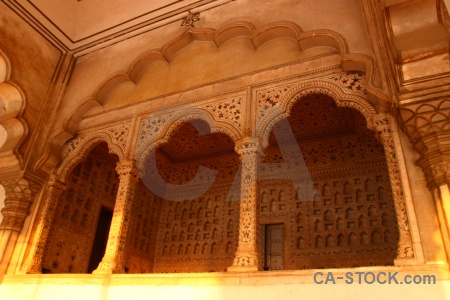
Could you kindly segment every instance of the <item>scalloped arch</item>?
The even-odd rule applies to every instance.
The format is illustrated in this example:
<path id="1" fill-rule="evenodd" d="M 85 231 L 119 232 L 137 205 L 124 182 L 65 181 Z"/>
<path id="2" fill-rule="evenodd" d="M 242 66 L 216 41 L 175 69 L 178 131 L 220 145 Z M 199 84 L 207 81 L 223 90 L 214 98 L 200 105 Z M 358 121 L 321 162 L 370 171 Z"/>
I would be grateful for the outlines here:
<path id="1" fill-rule="evenodd" d="M 337 106 L 354 108 L 362 114 L 366 120 L 368 129 L 373 130 L 374 128 L 374 122 L 373 118 L 377 113 L 375 108 L 367 99 L 360 95 L 348 93 L 339 86 L 331 82 L 318 80 L 312 80 L 293 87 L 284 95 L 280 102 L 279 109 L 275 109 L 258 122 L 256 129 L 256 135 L 262 138 L 263 145 L 267 146 L 269 137 L 272 130 L 273 126 L 287 115 L 289 116 L 296 101 L 305 96 L 312 94 L 323 94 L 328 96 L 334 100 Z"/>
<path id="2" fill-rule="evenodd" d="M 61 175 L 64 179 L 71 172 L 74 167 L 85 159 L 93 148 L 102 142 L 106 142 L 108 146 L 109 153 L 117 155 L 120 160 L 126 159 L 122 148 L 114 143 L 111 138 L 108 134 L 103 132 L 91 134 L 84 138 L 70 154 L 64 159 L 62 163 L 58 168 L 56 172 L 57 175 Z"/>
<path id="3" fill-rule="evenodd" d="M 221 121 L 216 120 L 212 114 L 206 110 L 201 108 L 191 108 L 182 111 L 171 116 L 159 129 L 157 134 L 140 145 L 135 154 L 136 161 L 143 161 L 150 153 L 161 145 L 169 141 L 172 134 L 184 123 L 194 120 L 202 120 L 208 124 L 211 133 L 223 133 L 229 136 L 235 142 L 243 137 L 242 136 L 238 128 L 231 124 Z"/>
<path id="4" fill-rule="evenodd" d="M 18 86 L 9 80 L 11 71 L 11 64 L 6 54 L 0 49 L 0 126 L 2 126 L 6 132 L 6 139 L 0 147 L 1 166 L 18 167 L 21 161 L 21 156 L 18 152 L 19 147 L 28 134 L 28 126 L 26 122 L 21 116 L 22 115 L 26 105 L 26 100 L 24 94 Z"/>
<path id="5" fill-rule="evenodd" d="M 189 28 L 180 36 L 168 42 L 159 49 L 152 49 L 138 57 L 131 65 L 127 73 L 120 73 L 114 74 L 103 81 L 98 89 L 93 96 L 101 106 L 107 98 L 119 85 L 127 82 L 132 83 L 137 83 L 142 73 L 151 65 L 156 62 L 165 62 L 169 63 L 174 59 L 175 55 L 195 41 L 212 41 L 219 48 L 227 42 L 240 37 L 248 38 L 252 43 L 256 49 L 273 40 L 283 38 L 288 38 L 297 41 L 301 51 L 303 51 L 320 46 L 324 46 L 333 48 L 341 53 L 342 56 L 348 52 L 347 46 L 343 38 L 338 34 L 329 30 L 316 30 L 309 32 L 303 32 L 299 26 L 293 22 L 281 21 L 270 23 L 257 28 L 250 22 L 240 21 L 224 25 L 216 29 L 204 28 Z M 357 65 L 352 65 L 352 68 L 362 71 L 367 72 L 367 67 L 364 62 L 359 61 L 352 59 L 347 59 L 342 62 L 348 65 L 351 60 Z"/>
<path id="6" fill-rule="evenodd" d="M 359 54 L 349 54 L 345 40 L 338 33 L 328 30 L 314 30 L 305 32 L 295 23 L 282 21 L 269 23 L 256 29 L 251 22 L 241 21 L 235 21 L 215 29 L 205 28 L 189 28 L 180 36 L 167 42 L 163 47 L 145 52 L 132 63 L 126 72 L 116 73 L 106 78 L 102 82 L 91 96 L 83 100 L 79 106 L 74 109 L 72 113 L 62 125 L 55 135 L 50 139 L 49 146 L 44 154 L 39 160 L 38 167 L 46 171 L 51 170 L 58 161 L 57 157 L 63 144 L 75 134 L 76 128 L 88 111 L 96 107 L 103 106 L 108 98 L 117 88 L 127 84 L 136 85 L 145 70 L 157 62 L 163 62 L 169 64 L 180 51 L 196 41 L 211 41 L 219 48 L 231 40 L 238 38 L 248 38 L 255 49 L 275 39 L 289 39 L 297 43 L 301 52 L 315 47 L 322 46 L 334 48 L 340 53 L 343 71 L 354 70 L 366 72 L 366 89 L 370 100 L 374 97 L 384 99 L 383 93 L 380 89 L 374 72 L 373 61 L 369 57 Z"/>

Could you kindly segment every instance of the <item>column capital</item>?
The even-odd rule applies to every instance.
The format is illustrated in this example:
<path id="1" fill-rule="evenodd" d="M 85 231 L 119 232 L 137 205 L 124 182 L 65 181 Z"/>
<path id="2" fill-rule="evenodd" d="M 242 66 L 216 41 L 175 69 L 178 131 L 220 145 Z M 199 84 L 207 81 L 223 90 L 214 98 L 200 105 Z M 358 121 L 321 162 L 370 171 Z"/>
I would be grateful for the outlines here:
<path id="1" fill-rule="evenodd" d="M 137 162 L 133 159 L 134 160 L 124 160 L 117 162 L 116 170 L 118 175 L 119 175 L 119 179 L 125 176 L 130 176 L 133 180 L 137 182 L 139 179 L 139 174 L 137 170 L 136 163 Z"/>
<path id="2" fill-rule="evenodd" d="M 258 137 L 245 137 L 240 140 L 236 142 L 235 151 L 239 154 L 241 155 L 261 153 L 263 150 L 261 139 Z"/>

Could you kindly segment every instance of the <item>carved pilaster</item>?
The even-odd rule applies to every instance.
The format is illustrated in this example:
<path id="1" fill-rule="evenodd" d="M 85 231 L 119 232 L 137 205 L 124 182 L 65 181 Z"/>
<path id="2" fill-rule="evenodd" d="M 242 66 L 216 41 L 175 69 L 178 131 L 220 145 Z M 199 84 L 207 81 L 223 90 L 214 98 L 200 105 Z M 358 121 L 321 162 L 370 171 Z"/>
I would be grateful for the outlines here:
<path id="1" fill-rule="evenodd" d="M 427 186 L 431 189 L 437 189 L 443 185 L 450 184 L 450 149 L 448 142 L 450 139 L 450 132 L 437 131 L 431 132 L 424 136 L 421 136 L 414 144 L 415 147 L 419 152 L 421 156 L 417 162 L 424 172 L 427 182 Z"/>
<path id="2" fill-rule="evenodd" d="M 10 230 L 19 232 L 22 229 L 24 221 L 28 214 L 32 199 L 38 187 L 31 185 L 26 179 L 20 178 L 19 179 L 5 180 L 1 182 L 5 189 L 5 206 L 1 211 L 3 215 L 3 220 L 0 226 L 0 230 Z"/>
<path id="3" fill-rule="evenodd" d="M 125 252 L 127 235 L 131 217 L 132 209 L 132 201 L 134 197 L 135 189 L 139 178 L 135 162 L 134 160 L 119 161 L 116 168 L 120 180 L 117 194 L 113 216 L 109 233 L 107 245 L 104 257 L 98 267 L 93 273 L 98 274 L 124 273 L 124 256 Z"/>
<path id="4" fill-rule="evenodd" d="M 258 165 L 262 152 L 259 138 L 245 138 L 236 146 L 235 150 L 241 155 L 241 177 L 240 200 L 240 209 L 239 232 L 238 248 L 236 252 L 232 266 L 228 268 L 228 271 L 256 271 L 261 268 L 261 264 L 259 246 L 259 203 L 258 198 L 259 194 L 257 181 Z"/>
<path id="5" fill-rule="evenodd" d="M 415 257 L 412 241 L 408 217 L 405 200 L 397 156 L 393 137 L 390 126 L 390 122 L 387 116 L 383 115 L 379 115 L 375 120 L 376 129 L 383 145 L 386 157 L 390 180 L 394 201 L 398 224 L 399 234 L 399 239 L 397 253 L 397 259 L 409 259 Z"/>
<path id="6" fill-rule="evenodd" d="M 33 240 L 29 254 L 23 269 L 27 273 L 32 274 L 36 273 L 38 274 L 42 272 L 42 264 L 45 247 L 57 207 L 61 195 L 67 188 L 67 184 L 62 179 L 53 174 L 47 184 L 46 192 L 43 199 L 44 201 L 44 206 L 34 235 Z"/>

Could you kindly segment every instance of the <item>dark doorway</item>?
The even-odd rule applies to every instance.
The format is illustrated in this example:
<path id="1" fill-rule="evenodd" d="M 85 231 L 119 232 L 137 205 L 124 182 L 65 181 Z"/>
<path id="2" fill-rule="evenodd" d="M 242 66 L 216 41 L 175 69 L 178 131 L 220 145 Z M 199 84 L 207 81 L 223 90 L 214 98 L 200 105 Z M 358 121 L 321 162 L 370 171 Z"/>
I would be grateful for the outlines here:
<path id="1" fill-rule="evenodd" d="M 270 225 L 263 225 L 261 229 L 261 240 L 262 256 L 264 263 L 264 270 L 284 270 L 284 224 L 272 224 Z"/>
<path id="2" fill-rule="evenodd" d="M 94 241 L 92 250 L 88 269 L 88 273 L 92 273 L 98 266 L 102 259 L 104 255 L 108 239 L 108 238 L 113 212 L 103 206 L 101 209 Z"/>

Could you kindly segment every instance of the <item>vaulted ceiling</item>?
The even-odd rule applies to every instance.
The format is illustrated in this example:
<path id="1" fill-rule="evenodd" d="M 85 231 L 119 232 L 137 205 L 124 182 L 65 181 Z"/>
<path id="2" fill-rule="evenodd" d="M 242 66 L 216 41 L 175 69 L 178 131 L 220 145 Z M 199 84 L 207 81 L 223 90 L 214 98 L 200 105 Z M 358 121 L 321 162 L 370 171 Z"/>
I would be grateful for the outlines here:
<path id="1" fill-rule="evenodd" d="M 119 0 L 39 0 L 16 0 L 9 3 L 28 16 L 35 26 L 52 36 L 70 50 L 77 50 L 91 47 L 101 44 L 110 44 L 158 27 L 177 21 L 190 10 L 210 8 L 231 1 L 228 0 Z"/>

